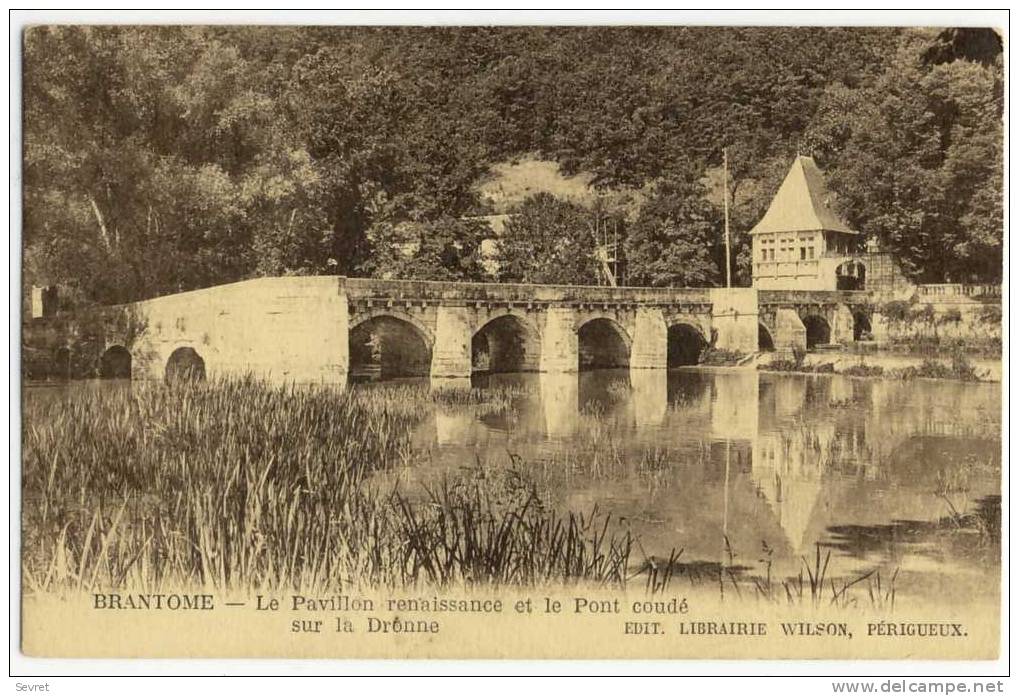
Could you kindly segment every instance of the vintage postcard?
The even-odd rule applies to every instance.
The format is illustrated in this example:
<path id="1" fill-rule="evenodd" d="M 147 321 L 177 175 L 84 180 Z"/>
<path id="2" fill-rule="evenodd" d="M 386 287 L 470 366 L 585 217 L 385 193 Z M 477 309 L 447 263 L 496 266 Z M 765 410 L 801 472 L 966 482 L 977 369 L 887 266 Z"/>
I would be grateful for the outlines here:
<path id="1" fill-rule="evenodd" d="M 1005 29 L 1001 27 L 495 26 L 194 26 L 35 24 L 21 32 L 22 252 L 20 531 L 21 651 L 31 657 L 863 659 L 996 660 L 1001 652 Z"/>

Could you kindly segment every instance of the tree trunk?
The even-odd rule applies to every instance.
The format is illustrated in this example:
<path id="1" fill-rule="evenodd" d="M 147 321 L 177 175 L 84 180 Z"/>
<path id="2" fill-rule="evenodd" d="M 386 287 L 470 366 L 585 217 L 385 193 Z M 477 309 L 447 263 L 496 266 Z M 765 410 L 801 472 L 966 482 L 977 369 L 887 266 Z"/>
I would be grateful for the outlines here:
<path id="1" fill-rule="evenodd" d="M 87 199 L 91 206 L 98 225 L 100 230 L 101 237 L 108 252 L 111 250 L 111 245 L 110 238 L 104 219 L 95 199 L 91 194 L 87 194 Z"/>

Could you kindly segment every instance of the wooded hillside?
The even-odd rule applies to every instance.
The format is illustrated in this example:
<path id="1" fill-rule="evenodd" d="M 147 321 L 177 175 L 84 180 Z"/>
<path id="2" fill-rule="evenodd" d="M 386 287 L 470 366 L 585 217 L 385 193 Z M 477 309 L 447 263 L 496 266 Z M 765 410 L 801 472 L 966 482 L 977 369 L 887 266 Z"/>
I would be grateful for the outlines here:
<path id="1" fill-rule="evenodd" d="M 541 194 L 519 202 L 501 248 L 500 279 L 597 283 L 591 216 L 615 220 L 624 240 L 629 282 L 659 285 L 710 285 L 722 281 L 720 167 L 723 147 L 729 148 L 736 278 L 748 282 L 747 231 L 759 218 L 796 153 L 810 153 L 827 172 L 840 211 L 855 228 L 878 237 L 910 274 L 923 281 L 1000 280 L 1002 257 L 1003 88 L 1001 42 L 990 30 L 719 28 L 271 28 L 64 27 L 28 29 L 24 38 L 24 284 L 62 284 L 75 302 L 119 302 L 266 274 L 399 274 L 409 278 L 490 279 L 481 258 L 481 241 L 492 233 L 478 216 L 493 211 L 480 186 L 495 166 L 524 156 L 558 163 L 564 175 L 582 174 L 602 198 L 595 208 Z"/>

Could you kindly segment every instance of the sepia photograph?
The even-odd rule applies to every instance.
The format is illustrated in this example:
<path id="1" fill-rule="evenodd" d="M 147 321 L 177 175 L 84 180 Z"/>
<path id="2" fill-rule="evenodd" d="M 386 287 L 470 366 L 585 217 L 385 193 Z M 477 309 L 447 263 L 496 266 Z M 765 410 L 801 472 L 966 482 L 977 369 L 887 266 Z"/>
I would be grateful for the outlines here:
<path id="1" fill-rule="evenodd" d="M 716 12 L 716 24 L 564 21 L 460 22 L 400 26 L 279 16 L 276 23 L 233 22 L 225 11 L 217 22 L 29 22 L 11 37 L 20 47 L 16 162 L 20 261 L 12 399 L 20 404 L 20 458 L 11 461 L 20 633 L 12 639 L 25 658 L 235 658 L 603 660 L 997 660 L 1003 656 L 1003 349 L 1006 353 L 1006 25 L 753 25 Z"/>

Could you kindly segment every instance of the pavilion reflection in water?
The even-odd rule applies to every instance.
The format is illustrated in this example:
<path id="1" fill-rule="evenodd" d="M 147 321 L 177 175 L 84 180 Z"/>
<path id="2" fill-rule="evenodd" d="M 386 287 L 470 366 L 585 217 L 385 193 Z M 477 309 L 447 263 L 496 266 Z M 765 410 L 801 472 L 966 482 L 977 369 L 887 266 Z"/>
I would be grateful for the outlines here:
<path id="1" fill-rule="evenodd" d="M 992 386 L 949 383 L 924 384 L 823 375 L 816 376 L 761 374 L 751 370 L 704 371 L 618 370 L 567 374 L 498 375 L 491 382 L 514 384 L 522 394 L 511 413 L 492 413 L 436 408 L 433 429 L 420 435 L 442 447 L 450 464 L 490 454 L 494 461 L 510 452 L 529 459 L 554 460 L 552 453 L 580 453 L 593 428 L 604 432 L 636 462 L 648 447 L 669 450 L 673 468 L 661 475 L 658 488 L 650 491 L 638 474 L 623 472 L 621 481 L 573 478 L 564 493 L 567 504 L 623 511 L 629 519 L 648 521 L 649 545 L 659 534 L 663 545 L 681 538 L 692 556 L 718 558 L 719 539 L 729 538 L 758 546 L 762 540 L 792 559 L 811 552 L 830 526 L 848 521 L 873 525 L 896 519 L 932 519 L 943 513 L 931 493 L 946 469 L 954 465 L 941 453 L 947 440 L 974 451 L 991 451 L 1001 435 Z M 980 485 L 993 490 L 996 471 Z"/>

